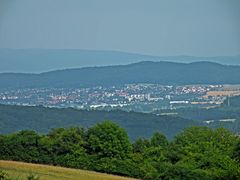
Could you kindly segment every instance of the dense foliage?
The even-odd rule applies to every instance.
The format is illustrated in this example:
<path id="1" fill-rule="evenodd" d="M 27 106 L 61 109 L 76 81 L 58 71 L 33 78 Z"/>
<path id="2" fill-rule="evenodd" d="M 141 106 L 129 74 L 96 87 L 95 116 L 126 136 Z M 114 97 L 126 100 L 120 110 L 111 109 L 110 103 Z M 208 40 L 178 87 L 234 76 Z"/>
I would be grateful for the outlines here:
<path id="1" fill-rule="evenodd" d="M 240 179 L 240 138 L 229 131 L 225 129 L 221 128 L 215 130 L 205 127 L 191 127 L 186 129 L 175 137 L 170 143 L 165 136 L 158 132 L 154 133 L 150 139 L 141 138 L 131 143 L 125 130 L 110 121 L 105 121 L 87 129 L 83 129 L 76 127 L 54 129 L 46 135 L 40 134 L 33 131 L 22 131 L 12 134 L 0 136 L 0 159 L 5 160 L 12 160 L 55 165 L 92 170 L 144 179 Z"/>

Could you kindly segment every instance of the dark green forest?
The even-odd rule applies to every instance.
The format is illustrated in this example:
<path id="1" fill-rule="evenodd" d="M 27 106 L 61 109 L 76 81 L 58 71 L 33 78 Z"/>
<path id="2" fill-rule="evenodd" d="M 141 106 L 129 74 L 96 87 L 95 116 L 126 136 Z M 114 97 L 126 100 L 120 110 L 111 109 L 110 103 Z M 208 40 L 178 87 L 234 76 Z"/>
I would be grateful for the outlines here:
<path id="1" fill-rule="evenodd" d="M 53 128 L 63 127 L 78 126 L 86 128 L 90 127 L 104 120 L 111 120 L 127 130 L 128 133 L 131 140 L 133 140 L 139 137 L 144 137 L 149 138 L 153 132 L 158 131 L 162 132 L 171 140 L 174 136 L 185 128 L 194 125 L 199 125 L 199 123 L 194 121 L 178 117 L 164 116 L 158 116 L 154 114 L 141 113 L 133 112 L 127 112 L 119 110 L 110 111 L 80 110 L 75 109 L 71 108 L 65 108 L 61 109 L 57 108 L 48 108 L 40 106 L 32 107 L 18 106 L 4 105 L 0 105 L 0 134 L 5 134 L 27 129 L 34 130 L 41 133 L 47 133 Z"/>
<path id="2" fill-rule="evenodd" d="M 214 130 L 207 127 L 196 126 L 188 128 L 174 137 L 173 141 L 168 141 L 165 135 L 160 132 L 156 132 L 152 134 L 151 138 L 140 138 L 131 142 L 125 130 L 116 124 L 110 121 L 105 121 L 87 129 L 75 127 L 53 129 L 48 134 L 39 134 L 34 131 L 24 130 L 16 133 L 0 136 L 0 159 L 5 160 L 11 160 L 45 164 L 90 170 L 150 180 L 163 179 L 236 179 L 240 179 L 240 138 L 224 128 L 219 128 Z"/>
<path id="3" fill-rule="evenodd" d="M 79 110 L 71 108 L 65 108 L 61 109 L 57 108 L 48 108 L 41 106 L 32 107 L 5 105 L 0 105 L 0 134 L 6 134 L 27 129 L 34 130 L 40 133 L 47 133 L 53 128 L 63 127 L 78 126 L 86 128 L 90 127 L 104 120 L 109 119 L 116 123 L 127 130 L 130 139 L 134 140 L 139 137 L 150 138 L 155 131 L 160 131 L 164 133 L 168 139 L 172 139 L 177 134 L 181 132 L 185 128 L 195 125 L 199 126 L 200 125 L 211 127 L 213 128 L 224 127 L 239 135 L 240 133 L 240 109 L 236 107 L 223 107 L 207 109 L 201 108 L 185 108 L 169 110 L 163 110 L 152 113 L 128 112 L 117 110 L 106 111 L 90 110 Z M 237 119 L 233 122 L 220 122 L 219 119 L 224 119 L 232 118 Z M 160 113 L 165 113 L 167 112 L 174 112 L 178 114 L 171 116 L 169 115 L 157 115 Z M 205 120 L 216 120 L 215 122 L 208 124 L 204 123 Z"/>

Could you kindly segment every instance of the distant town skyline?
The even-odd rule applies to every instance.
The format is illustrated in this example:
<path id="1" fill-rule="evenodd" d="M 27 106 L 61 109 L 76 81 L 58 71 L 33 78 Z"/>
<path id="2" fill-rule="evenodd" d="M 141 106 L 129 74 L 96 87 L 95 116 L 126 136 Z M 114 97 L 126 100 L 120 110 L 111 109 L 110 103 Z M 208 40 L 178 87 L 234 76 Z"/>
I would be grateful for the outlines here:
<path id="1" fill-rule="evenodd" d="M 152 0 L 148 1 L 142 0 L 121 0 L 117 1 L 109 0 L 86 0 L 0 0 L 0 48 L 9 48 L 22 49 L 33 48 L 56 49 L 78 49 L 101 50 L 110 50 L 137 53 L 150 55 L 163 56 L 189 55 L 194 56 L 234 56 L 240 54 L 240 1 L 238 0 L 176 0 Z"/>

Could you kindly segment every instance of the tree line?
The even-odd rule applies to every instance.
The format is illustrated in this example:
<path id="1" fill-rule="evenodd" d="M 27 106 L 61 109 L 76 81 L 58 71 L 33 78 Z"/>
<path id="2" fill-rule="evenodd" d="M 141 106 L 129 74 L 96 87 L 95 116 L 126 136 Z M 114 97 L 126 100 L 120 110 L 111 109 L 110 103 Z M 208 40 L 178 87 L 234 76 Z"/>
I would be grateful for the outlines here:
<path id="1" fill-rule="evenodd" d="M 240 138 L 226 129 L 222 128 L 213 130 L 207 127 L 200 127 L 196 126 L 188 128 L 179 133 L 170 143 L 162 133 L 158 132 L 154 133 L 150 139 L 140 138 L 131 143 L 125 130 L 116 124 L 110 121 L 104 121 L 88 129 L 78 128 L 80 127 L 60 128 L 54 129 L 46 134 L 40 134 L 34 131 L 28 130 L 21 131 L 11 134 L 0 136 L 0 160 L 11 160 L 45 164 L 75 168 L 90 170 L 107 173 L 144 179 L 154 180 L 159 179 L 240 179 Z"/>

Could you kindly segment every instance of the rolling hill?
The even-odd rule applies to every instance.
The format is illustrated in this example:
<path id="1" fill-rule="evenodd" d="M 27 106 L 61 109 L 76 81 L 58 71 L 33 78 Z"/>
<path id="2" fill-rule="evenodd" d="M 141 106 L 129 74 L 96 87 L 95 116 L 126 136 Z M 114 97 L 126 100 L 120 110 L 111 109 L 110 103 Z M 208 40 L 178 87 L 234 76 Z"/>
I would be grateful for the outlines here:
<path id="1" fill-rule="evenodd" d="M 0 74 L 0 88 L 42 88 L 46 87 L 63 88 L 72 88 L 98 86 L 106 86 L 127 84 L 134 83 L 156 83 L 168 85 L 198 84 L 240 84 L 240 66 L 223 65 L 210 62 L 199 62 L 184 64 L 186 63 L 159 62 L 143 61 L 143 62 L 126 65 L 96 67 L 91 67 L 76 69 L 72 69 L 60 70 L 37 74 L 9 73 L 4 73 Z"/>
<path id="2" fill-rule="evenodd" d="M 240 65 L 240 56 L 231 56 L 209 57 L 178 56 L 167 56 L 163 57 L 138 54 L 134 53 L 130 53 L 115 51 L 88 50 L 75 49 L 0 49 L 0 72 L 20 72 L 37 73 L 49 71 L 59 69 L 93 66 L 120 65 L 134 63 L 142 61 L 166 61 L 188 63 L 199 61 L 207 61 L 219 63 L 227 65 Z"/>
<path id="3" fill-rule="evenodd" d="M 30 130 L 35 130 L 42 133 L 46 133 L 53 128 L 76 126 L 87 128 L 105 120 L 110 120 L 118 124 L 127 130 L 129 137 L 133 140 L 137 138 L 142 137 L 149 138 L 153 133 L 158 131 L 162 132 L 170 139 L 185 128 L 192 125 L 198 125 L 199 123 L 189 120 L 177 117 L 165 116 L 160 116 L 152 114 L 132 112 L 126 112 L 118 110 L 112 111 L 77 110 L 70 108 L 65 109 L 38 107 L 10 106 L 6 105 L 0 105 L 0 134 L 4 134 L 16 132 L 16 131 L 29 129 Z"/>

